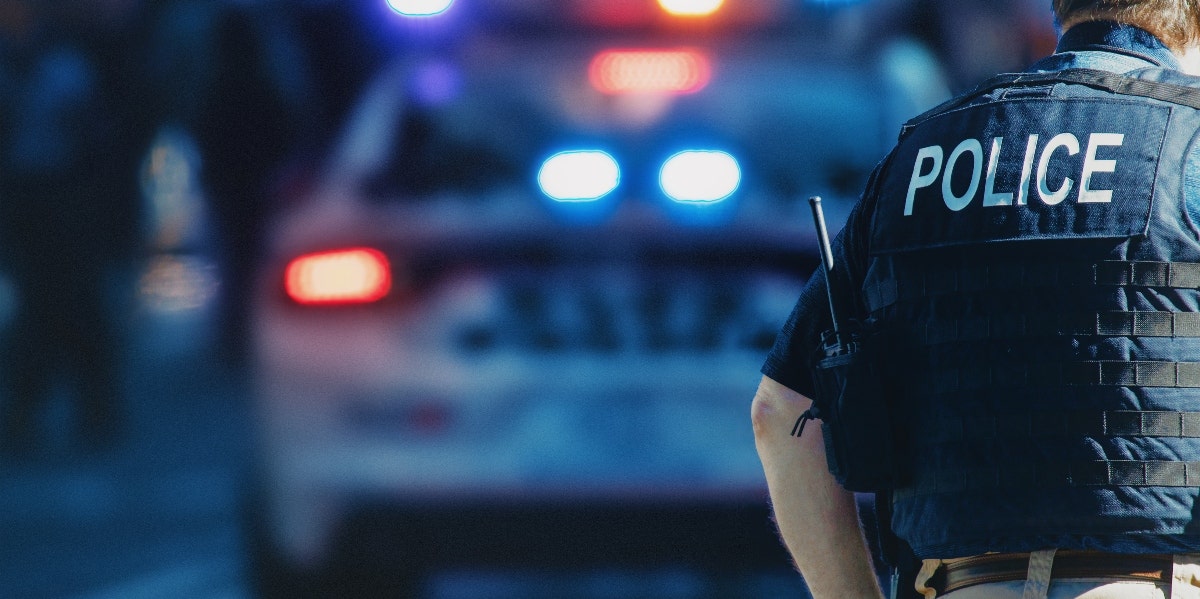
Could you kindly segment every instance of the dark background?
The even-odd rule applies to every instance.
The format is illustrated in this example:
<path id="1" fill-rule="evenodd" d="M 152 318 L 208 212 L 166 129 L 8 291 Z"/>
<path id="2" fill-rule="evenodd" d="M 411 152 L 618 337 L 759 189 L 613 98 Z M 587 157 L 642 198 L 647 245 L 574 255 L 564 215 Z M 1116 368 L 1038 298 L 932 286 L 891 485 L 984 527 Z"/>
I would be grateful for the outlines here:
<path id="1" fill-rule="evenodd" d="M 325 151 L 350 105 L 374 72 L 395 54 L 453 44 L 462 37 L 502 30 L 511 44 L 546 36 L 656 35 L 660 24 L 653 0 L 458 0 L 456 22 L 444 27 L 406 25 L 379 0 L 0 0 L 0 339 L 5 345 L 0 384 L 0 597 L 248 597 L 239 503 L 254 431 L 249 423 L 244 296 L 264 227 L 305 184 L 307 164 Z M 689 35 L 743 39 L 750 49 L 757 39 L 807 35 L 817 52 L 795 58 L 799 69 L 834 54 L 865 70 L 894 59 L 897 79 L 935 101 L 999 71 L 1020 69 L 1053 49 L 1055 34 L 1047 0 L 864 0 L 858 1 L 726 0 L 720 16 Z M 625 581 L 622 574 L 592 573 L 613 588 L 675 588 L 677 573 L 653 571 Z M 941 81 L 905 77 L 904 56 L 932 56 Z M 15 390 L 38 388 L 49 398 L 36 406 L 22 405 Z M 866 173 L 848 170 L 840 186 L 852 195 Z M 518 584 L 518 573 L 486 584 Z"/>

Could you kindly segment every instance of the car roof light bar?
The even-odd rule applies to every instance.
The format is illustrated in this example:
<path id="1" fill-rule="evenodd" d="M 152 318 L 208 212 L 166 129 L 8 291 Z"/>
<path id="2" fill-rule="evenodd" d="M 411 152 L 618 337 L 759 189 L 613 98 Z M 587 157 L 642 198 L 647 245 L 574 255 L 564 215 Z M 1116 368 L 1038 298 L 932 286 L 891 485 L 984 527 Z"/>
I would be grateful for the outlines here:
<path id="1" fill-rule="evenodd" d="M 594 88 L 605 94 L 614 94 L 648 92 L 659 92 L 683 94 L 696 92 L 705 87 L 711 79 L 711 68 L 708 58 L 699 51 L 687 49 L 671 50 L 607 50 L 595 55 L 589 67 L 589 79 Z"/>
<path id="2" fill-rule="evenodd" d="M 454 0 L 386 0 L 389 7 L 395 12 L 406 17 L 427 17 L 439 15 L 449 9 Z"/>

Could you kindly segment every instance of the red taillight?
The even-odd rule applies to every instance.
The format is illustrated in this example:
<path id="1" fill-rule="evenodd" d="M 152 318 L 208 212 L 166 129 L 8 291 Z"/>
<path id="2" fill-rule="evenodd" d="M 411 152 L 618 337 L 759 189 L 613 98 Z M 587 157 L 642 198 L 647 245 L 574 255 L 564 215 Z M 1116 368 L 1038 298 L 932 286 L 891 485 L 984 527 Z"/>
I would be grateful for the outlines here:
<path id="1" fill-rule="evenodd" d="M 309 254 L 295 258 L 287 266 L 285 277 L 286 292 L 290 298 L 300 304 L 317 305 L 366 303 L 378 301 L 387 295 L 391 287 L 391 269 L 387 257 L 379 251 L 368 248 L 352 248 Z"/>
<path id="2" fill-rule="evenodd" d="M 609 50 L 600 53 L 592 60 L 589 70 L 589 78 L 593 86 L 602 93 L 610 94 L 638 92 L 692 93 L 707 85 L 711 76 L 709 61 L 705 55 L 693 50 Z"/>

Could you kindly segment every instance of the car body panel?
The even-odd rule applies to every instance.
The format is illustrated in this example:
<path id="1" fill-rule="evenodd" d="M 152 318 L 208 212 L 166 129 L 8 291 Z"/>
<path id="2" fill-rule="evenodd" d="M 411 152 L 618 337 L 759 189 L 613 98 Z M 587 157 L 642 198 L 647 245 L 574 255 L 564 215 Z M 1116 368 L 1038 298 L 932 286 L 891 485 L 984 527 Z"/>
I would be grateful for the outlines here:
<path id="1" fill-rule="evenodd" d="M 880 122 L 855 115 L 875 112 L 870 73 L 850 76 L 829 66 L 797 63 L 792 41 L 768 50 L 729 39 L 704 50 L 713 60 L 714 79 L 705 89 L 690 95 L 605 95 L 588 86 L 585 69 L 592 55 L 606 47 L 646 47 L 639 39 L 570 40 L 517 44 L 481 36 L 448 53 L 401 57 L 370 84 L 326 160 L 314 168 L 309 194 L 288 204 L 275 219 L 254 296 L 255 386 L 261 436 L 263 485 L 272 541 L 290 561 L 309 565 L 324 562 L 347 522 L 369 504 L 412 515 L 445 504 L 484 514 L 498 506 L 591 505 L 692 509 L 698 505 L 765 511 L 767 495 L 748 417 L 763 358 L 817 260 L 811 219 L 794 194 L 805 183 L 818 188 L 848 171 L 865 177 L 885 140 Z M 346 306 L 302 306 L 286 297 L 282 275 L 290 259 L 303 254 L 346 247 L 376 247 L 392 260 L 392 292 L 378 303 Z M 696 206 L 664 199 L 655 179 L 661 160 L 682 149 L 726 148 L 746 164 L 745 182 L 729 200 Z M 537 192 L 535 181 L 541 159 L 573 146 L 608 150 L 623 166 L 619 189 L 595 202 L 556 203 Z M 423 97 L 418 82 L 434 67 L 450 69 L 456 82 L 450 99 Z M 830 201 L 826 216 L 836 225 L 849 202 Z"/>

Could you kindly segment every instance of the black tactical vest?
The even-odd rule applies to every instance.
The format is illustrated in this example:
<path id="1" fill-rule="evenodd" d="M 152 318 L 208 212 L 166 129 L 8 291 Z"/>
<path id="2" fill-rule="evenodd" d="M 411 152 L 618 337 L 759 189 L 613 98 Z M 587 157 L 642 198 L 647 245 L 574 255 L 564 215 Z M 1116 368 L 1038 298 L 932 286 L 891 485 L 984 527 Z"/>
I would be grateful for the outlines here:
<path id="1" fill-rule="evenodd" d="M 1200 231 L 1184 209 L 1184 165 L 1200 130 L 1200 79 L 1158 68 L 1123 74 L 1077 69 L 996 77 L 976 90 L 910 121 L 865 201 L 874 202 L 870 262 L 862 293 L 868 309 L 890 336 L 889 360 L 901 391 L 897 406 L 901 459 L 912 469 L 911 481 L 893 492 L 893 530 L 922 557 L 951 557 L 1052 547 L 1146 552 L 1200 551 L 1200 451 Z"/>

